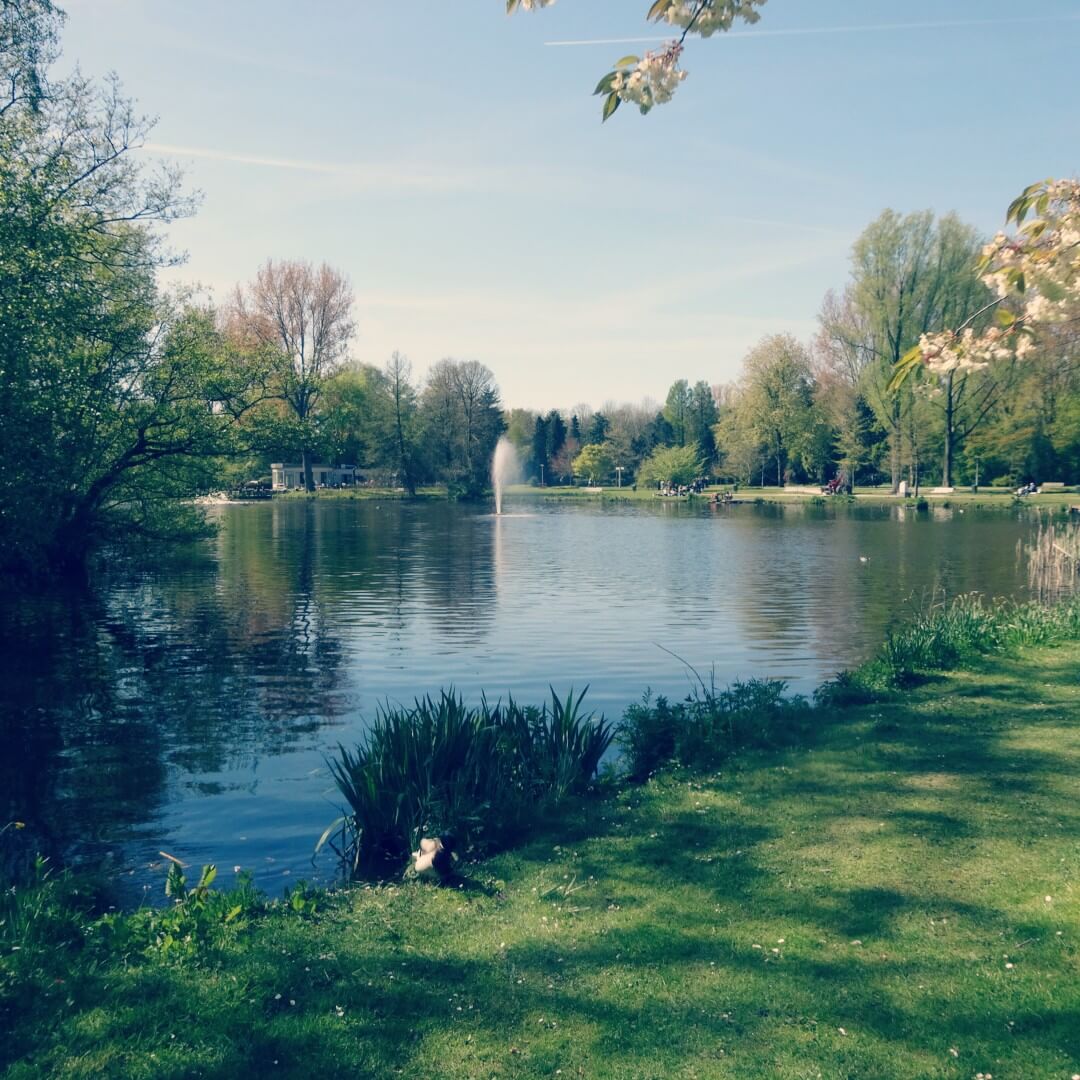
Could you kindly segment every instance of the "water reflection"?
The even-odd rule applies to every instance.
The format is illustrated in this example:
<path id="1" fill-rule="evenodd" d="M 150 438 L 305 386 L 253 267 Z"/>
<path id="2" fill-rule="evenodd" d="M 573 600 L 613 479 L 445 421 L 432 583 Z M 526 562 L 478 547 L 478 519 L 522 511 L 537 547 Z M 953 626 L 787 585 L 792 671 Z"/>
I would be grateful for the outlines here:
<path id="1" fill-rule="evenodd" d="M 778 506 L 719 508 L 681 504 L 546 506 L 498 517 L 450 505 L 290 500 L 221 509 L 220 535 L 182 560 L 145 570 L 107 569 L 88 591 L 44 596 L 0 608 L 0 666 L 6 690 L 0 712 L 0 820 L 29 820 L 36 846 L 56 856 L 117 860 L 142 881 L 158 850 L 177 851 L 189 860 L 254 867 L 268 886 L 306 872 L 313 840 L 335 812 L 323 755 L 337 743 L 358 738 L 378 701 L 409 699 L 453 682 L 470 699 L 485 691 L 535 701 L 549 689 L 589 685 L 592 706 L 616 715 L 648 685 L 669 695 L 685 691 L 688 674 L 666 649 L 722 681 L 753 674 L 785 677 L 801 690 L 860 658 L 916 603 L 975 589 L 1002 595 L 1023 587 L 1014 549 L 1031 526 L 1019 516 L 910 513 L 901 508 Z"/>

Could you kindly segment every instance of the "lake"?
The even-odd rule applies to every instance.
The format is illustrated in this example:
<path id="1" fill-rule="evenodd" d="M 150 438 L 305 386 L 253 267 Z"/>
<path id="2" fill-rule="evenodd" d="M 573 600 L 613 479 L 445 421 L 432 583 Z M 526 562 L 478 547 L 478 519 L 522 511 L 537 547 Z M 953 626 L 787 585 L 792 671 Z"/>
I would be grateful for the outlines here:
<path id="1" fill-rule="evenodd" d="M 161 896 L 163 850 L 194 864 L 216 862 L 226 881 L 237 866 L 248 868 L 271 895 L 298 877 L 330 881 L 335 869 L 328 858 L 312 867 L 313 843 L 339 810 L 323 755 L 358 738 L 381 701 L 404 702 L 452 685 L 470 701 L 511 695 L 527 703 L 587 685 L 591 707 L 616 717 L 648 687 L 671 696 L 686 694 L 696 669 L 703 678 L 778 677 L 806 694 L 825 677 L 868 656 L 895 622 L 933 599 L 976 590 L 992 595 L 1022 595 L 1026 576 L 1016 546 L 1033 529 L 1033 518 L 1020 511 L 793 505 L 713 506 L 665 500 L 632 504 L 511 501 L 501 518 L 481 506 L 345 500 L 280 501 L 218 507 L 219 535 L 194 550 L 150 568 L 104 567 L 89 590 L 5 601 L 0 619 L 0 820 L 25 819 L 32 842 L 58 859 L 79 859 L 115 870 L 127 900 Z"/>

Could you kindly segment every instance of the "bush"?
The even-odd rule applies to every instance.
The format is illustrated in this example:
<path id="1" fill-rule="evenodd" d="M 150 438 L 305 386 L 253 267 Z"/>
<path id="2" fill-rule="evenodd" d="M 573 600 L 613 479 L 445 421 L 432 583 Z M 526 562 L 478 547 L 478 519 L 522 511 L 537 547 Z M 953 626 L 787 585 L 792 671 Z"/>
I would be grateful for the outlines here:
<path id="1" fill-rule="evenodd" d="M 1038 602 L 1017 603 L 1004 601 L 988 603 L 977 594 L 969 594 L 931 607 L 902 628 L 890 634 L 876 657 L 854 671 L 843 676 L 845 688 L 859 686 L 867 690 L 885 690 L 909 685 L 923 673 L 954 668 L 968 659 L 1014 647 L 1053 644 L 1080 638 L 1080 599 L 1074 598 L 1049 607 Z M 825 695 L 843 691 L 822 691 Z"/>
<path id="2" fill-rule="evenodd" d="M 617 739 L 624 753 L 630 777 L 641 782 L 666 762 L 673 761 L 685 766 L 705 769 L 712 768 L 738 749 L 751 746 L 774 746 L 790 740 L 791 736 L 804 728 L 810 713 L 807 701 L 802 696 L 784 697 L 787 685 L 783 680 L 754 680 L 736 682 L 724 690 L 702 683 L 682 701 L 672 704 L 663 696 L 653 697 L 647 692 L 641 702 L 628 708 L 618 729 Z"/>
<path id="3" fill-rule="evenodd" d="M 341 856 L 354 876 L 378 871 L 407 858 L 422 836 L 453 832 L 461 843 L 479 852 L 498 848 L 524 833 L 540 814 L 588 787 L 614 735 L 610 724 L 581 711 L 584 694 L 561 701 L 553 690 L 550 706 L 523 707 L 514 702 L 469 708 L 451 691 L 416 701 L 411 709 L 387 708 L 380 710 L 365 741 L 353 749 L 342 747 L 328 765 L 349 809 L 326 830 L 316 850 L 327 842 Z"/>

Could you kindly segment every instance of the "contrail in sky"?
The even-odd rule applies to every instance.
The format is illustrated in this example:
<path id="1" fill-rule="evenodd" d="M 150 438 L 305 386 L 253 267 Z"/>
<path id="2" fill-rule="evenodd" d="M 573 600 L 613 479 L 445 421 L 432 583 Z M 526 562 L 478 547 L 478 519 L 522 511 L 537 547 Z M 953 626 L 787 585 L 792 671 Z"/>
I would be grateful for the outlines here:
<path id="1" fill-rule="evenodd" d="M 725 40 L 749 37 L 823 35 L 895 31 L 980 27 L 993 26 L 1043 24 L 1054 22 L 1080 22 L 1080 15 L 1047 16 L 1046 17 L 962 20 L 838 26 L 834 27 L 798 28 L 771 30 L 753 30 L 730 32 L 721 36 Z M 664 42 L 672 35 L 660 36 L 548 41 L 543 44 L 549 47 L 607 45 Z"/>

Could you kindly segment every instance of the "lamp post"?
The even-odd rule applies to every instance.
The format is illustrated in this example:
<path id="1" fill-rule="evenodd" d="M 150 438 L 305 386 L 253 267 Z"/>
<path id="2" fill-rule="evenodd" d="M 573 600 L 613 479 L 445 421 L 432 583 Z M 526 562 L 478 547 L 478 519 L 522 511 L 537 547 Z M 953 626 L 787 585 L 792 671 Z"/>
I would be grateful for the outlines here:
<path id="1" fill-rule="evenodd" d="M 540 467 L 540 486 L 544 487 L 544 466 L 541 462 Z"/>
<path id="2" fill-rule="evenodd" d="M 617 487 L 621 489 L 621 474 L 623 470 L 623 466 L 616 466 L 615 469 L 617 476 Z"/>

